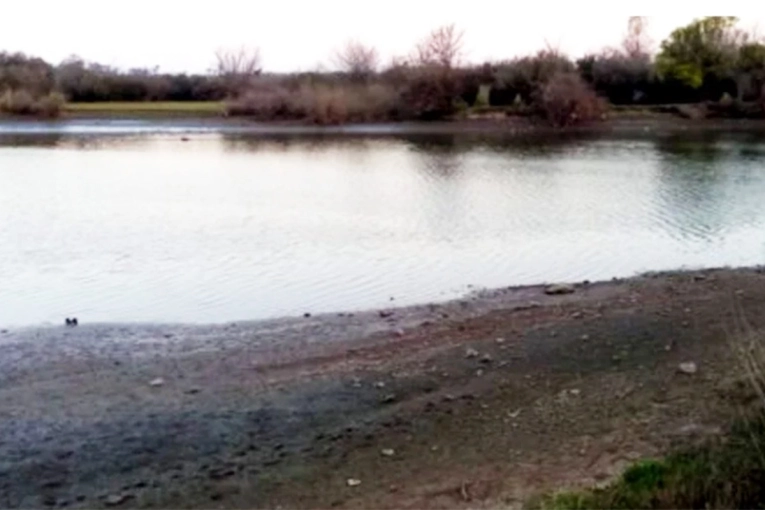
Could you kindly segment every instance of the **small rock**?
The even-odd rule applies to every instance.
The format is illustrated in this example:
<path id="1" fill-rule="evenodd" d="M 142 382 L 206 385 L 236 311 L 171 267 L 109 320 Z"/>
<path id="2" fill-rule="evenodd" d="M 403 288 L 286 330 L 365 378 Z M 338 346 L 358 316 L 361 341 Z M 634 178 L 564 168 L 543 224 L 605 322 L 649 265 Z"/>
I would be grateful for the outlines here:
<path id="1" fill-rule="evenodd" d="M 468 348 L 465 352 L 465 357 L 468 358 L 474 358 L 479 356 L 479 352 L 476 350 L 472 348 Z"/>
<path id="2" fill-rule="evenodd" d="M 501 344 L 505 342 L 505 339 L 500 337 L 501 338 L 498 338 L 494 341 L 498 344 Z"/>
<path id="3" fill-rule="evenodd" d="M 478 369 L 475 373 L 475 375 L 478 377 L 482 377 L 480 376 L 484 375 L 484 370 L 480 369 Z"/>
<path id="4" fill-rule="evenodd" d="M 379 314 L 380 318 L 388 318 L 393 316 L 395 312 L 391 311 L 380 311 Z"/>
<path id="5" fill-rule="evenodd" d="M 389 395 L 385 395 L 381 400 L 382 403 L 390 403 L 395 402 L 396 398 L 397 397 L 393 394 L 387 394 Z"/>
<path id="6" fill-rule="evenodd" d="M 683 362 L 678 365 L 678 370 L 682 373 L 690 375 L 695 374 L 698 370 L 696 363 L 691 361 L 692 362 Z"/>
<path id="7" fill-rule="evenodd" d="M 583 341 L 588 341 L 590 338 L 591 337 L 587 334 L 584 334 L 579 338 Z"/>
<path id="8" fill-rule="evenodd" d="M 360 485 L 361 484 L 361 480 L 353 478 L 349 478 L 346 482 L 348 487 L 356 487 Z"/>
<path id="9" fill-rule="evenodd" d="M 201 391 L 200 389 L 196 387 L 193 387 L 186 390 L 185 393 L 190 395 L 197 394 Z"/>
<path id="10" fill-rule="evenodd" d="M 481 359 L 481 363 L 487 364 L 492 362 L 492 358 L 491 355 L 487 354 L 484 354 Z"/>
<path id="11" fill-rule="evenodd" d="M 311 316 L 311 314 L 307 312 L 303 314 L 303 317 L 306 318 L 310 318 Z"/>
<path id="12" fill-rule="evenodd" d="M 431 445 L 431 451 L 433 451 L 434 452 L 439 450 L 439 447 L 437 445 L 433 445 L 432 447 Z"/>
<path id="13" fill-rule="evenodd" d="M 108 506 L 117 506 L 125 502 L 130 496 L 127 494 L 113 494 L 106 497 L 105 504 Z"/>
<path id="14" fill-rule="evenodd" d="M 153 387 L 159 387 L 164 385 L 165 384 L 165 380 L 164 379 L 160 377 L 161 378 L 156 378 L 149 382 L 149 385 Z"/>
<path id="15" fill-rule="evenodd" d="M 707 276 L 700 274 L 698 274 L 693 276 L 693 280 L 698 281 L 703 281 L 707 279 Z"/>
<path id="16" fill-rule="evenodd" d="M 577 396 L 581 393 L 580 390 L 575 388 L 576 389 L 571 389 L 570 388 L 569 393 L 575 396 Z"/>
<path id="17" fill-rule="evenodd" d="M 518 417 L 520 414 L 522 410 L 523 409 L 517 409 L 517 410 L 510 412 L 507 413 L 509 417 L 514 419 Z"/>
<path id="18" fill-rule="evenodd" d="M 385 383 L 381 381 L 377 381 L 379 382 L 375 382 L 374 385 L 375 388 L 380 388 L 380 389 L 385 387 Z"/>
<path id="19" fill-rule="evenodd" d="M 581 319 L 585 316 L 584 315 L 581 311 L 576 311 L 571 314 L 571 318 L 576 319 Z"/>
<path id="20" fill-rule="evenodd" d="M 574 293 L 576 289 L 573 285 L 567 284 L 556 284 L 547 286 L 544 290 L 545 294 L 550 295 L 559 295 L 570 294 Z"/>
<path id="21" fill-rule="evenodd" d="M 390 457 L 395 455 L 395 450 L 393 449 L 387 448 L 381 450 L 381 454 L 384 456 Z"/>

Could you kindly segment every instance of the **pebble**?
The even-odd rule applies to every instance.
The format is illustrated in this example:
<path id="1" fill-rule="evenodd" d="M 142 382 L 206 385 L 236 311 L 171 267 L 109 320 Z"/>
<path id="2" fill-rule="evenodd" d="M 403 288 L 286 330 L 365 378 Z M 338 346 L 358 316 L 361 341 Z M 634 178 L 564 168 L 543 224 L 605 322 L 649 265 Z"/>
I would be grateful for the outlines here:
<path id="1" fill-rule="evenodd" d="M 582 341 L 586 341 L 590 339 L 590 336 L 587 334 L 582 334 L 580 338 Z"/>
<path id="2" fill-rule="evenodd" d="M 484 363 L 490 363 L 492 362 L 492 358 L 491 355 L 487 354 L 484 354 L 481 359 L 481 362 Z"/>
<path id="3" fill-rule="evenodd" d="M 690 375 L 695 374 L 698 370 L 696 363 L 691 361 L 692 362 L 683 362 L 678 365 L 678 370 L 682 373 Z"/>
<path id="4" fill-rule="evenodd" d="M 375 382 L 374 385 L 375 388 L 380 388 L 380 389 L 385 387 L 385 383 L 381 381 L 377 381 L 379 382 Z"/>
<path id="5" fill-rule="evenodd" d="M 584 315 L 581 311 L 576 311 L 571 314 L 571 318 L 576 319 L 581 319 L 585 316 Z"/>
<path id="6" fill-rule="evenodd" d="M 580 390 L 575 388 L 576 389 L 571 389 L 570 388 L 569 393 L 575 396 L 578 396 L 581 392 Z"/>
<path id="7" fill-rule="evenodd" d="M 356 487 L 360 485 L 361 485 L 361 480 L 353 478 L 349 478 L 346 482 L 348 487 Z"/>
<path id="8" fill-rule="evenodd" d="M 161 378 L 156 378 L 150 381 L 149 385 L 153 387 L 159 387 L 164 385 L 165 384 L 165 380 L 164 379 L 160 377 Z"/>
<path id="9" fill-rule="evenodd" d="M 310 318 L 311 316 L 311 314 L 306 312 L 306 314 L 305 312 L 303 316 L 305 317 L 303 318 Z"/>
<path id="10" fill-rule="evenodd" d="M 395 450 L 393 449 L 387 448 L 381 450 L 381 454 L 384 456 L 390 457 L 395 455 Z"/>
<path id="11" fill-rule="evenodd" d="M 478 357 L 479 353 L 478 351 L 472 348 L 468 348 L 465 352 L 465 357 L 468 358 L 473 358 Z"/>
<path id="12" fill-rule="evenodd" d="M 497 344 L 501 344 L 505 342 L 505 339 L 501 337 L 495 340 Z"/>
<path id="13" fill-rule="evenodd" d="M 390 403 L 395 402 L 396 398 L 397 397 L 393 394 L 387 394 L 389 395 L 385 395 L 381 400 L 382 403 Z"/>
<path id="14" fill-rule="evenodd" d="M 484 375 L 484 370 L 480 369 L 478 369 L 475 373 L 475 375 L 478 377 L 482 377 L 480 376 Z"/>

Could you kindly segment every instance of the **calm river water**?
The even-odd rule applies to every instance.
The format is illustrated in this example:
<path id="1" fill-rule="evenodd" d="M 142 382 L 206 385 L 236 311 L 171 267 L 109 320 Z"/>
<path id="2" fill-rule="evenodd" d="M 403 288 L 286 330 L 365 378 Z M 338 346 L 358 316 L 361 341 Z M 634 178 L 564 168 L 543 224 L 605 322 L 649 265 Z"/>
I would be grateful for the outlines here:
<path id="1" fill-rule="evenodd" d="M 379 307 L 410 304 L 456 297 L 474 288 L 559 281 L 595 280 L 652 270 L 765 263 L 765 136 L 752 134 L 663 136 L 631 138 L 511 138 L 481 135 L 393 135 L 389 133 L 314 134 L 246 132 L 213 126 L 108 122 L 102 123 L 0 124 L 0 326 L 59 322 L 72 314 L 84 321 L 216 322 Z"/>

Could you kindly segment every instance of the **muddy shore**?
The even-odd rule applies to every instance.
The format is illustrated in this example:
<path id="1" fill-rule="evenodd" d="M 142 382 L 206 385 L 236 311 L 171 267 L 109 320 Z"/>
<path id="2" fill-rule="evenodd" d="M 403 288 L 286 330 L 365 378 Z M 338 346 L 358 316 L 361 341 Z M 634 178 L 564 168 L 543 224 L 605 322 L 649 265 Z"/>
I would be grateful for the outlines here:
<path id="1" fill-rule="evenodd" d="M 446 303 L 394 309 L 208 326 L 109 324 L 90 324 L 81 316 L 81 326 L 11 329 L 0 331 L 0 507 L 156 507 L 235 508 L 248 507 L 355 508 L 518 507 L 537 491 L 603 482 L 636 458 L 661 454 L 674 445 L 719 432 L 753 400 L 735 356 L 738 318 L 746 317 L 753 332 L 765 329 L 765 271 L 759 268 L 653 274 L 625 280 L 578 284 L 573 294 L 547 295 L 543 286 L 496 289 Z M 698 370 L 690 375 L 677 369 L 684 362 L 694 362 Z"/>

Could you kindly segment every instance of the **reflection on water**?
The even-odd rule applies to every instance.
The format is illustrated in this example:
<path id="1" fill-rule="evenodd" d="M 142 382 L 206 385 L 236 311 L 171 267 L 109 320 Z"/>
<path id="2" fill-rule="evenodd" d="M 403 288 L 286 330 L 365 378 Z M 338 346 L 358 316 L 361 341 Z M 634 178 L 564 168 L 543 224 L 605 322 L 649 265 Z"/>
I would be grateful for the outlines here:
<path id="1" fill-rule="evenodd" d="M 557 137 L 464 135 L 337 133 L 272 133 L 229 130 L 165 130 L 96 132 L 81 124 L 77 129 L 5 129 L 0 127 L 0 325 L 40 323 L 74 314 L 88 321 L 182 321 L 215 322 L 374 307 L 427 301 L 460 295 L 471 285 L 490 287 L 564 280 L 598 279 L 669 268 L 759 264 L 765 260 L 765 143 L 750 135 L 711 135 L 597 139 L 570 135 Z"/>

